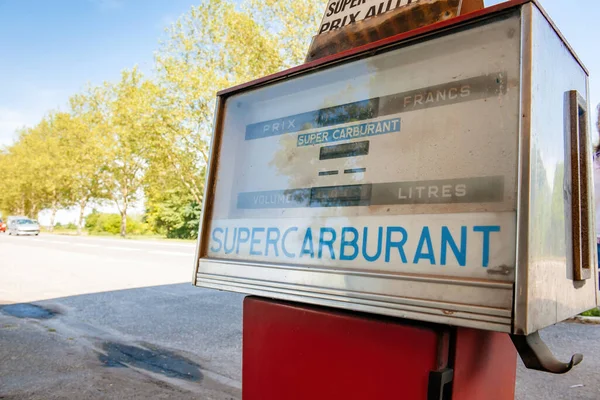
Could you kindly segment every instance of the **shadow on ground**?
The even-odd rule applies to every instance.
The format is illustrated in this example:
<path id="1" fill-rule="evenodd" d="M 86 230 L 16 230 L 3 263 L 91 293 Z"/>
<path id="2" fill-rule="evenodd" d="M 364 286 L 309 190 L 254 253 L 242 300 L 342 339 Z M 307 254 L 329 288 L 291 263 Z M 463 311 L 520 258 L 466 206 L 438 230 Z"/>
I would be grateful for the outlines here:
<path id="1" fill-rule="evenodd" d="M 27 303 L 23 303 L 21 304 L 13 304 L 4 306 L 0 306 L 0 311 L 8 315 L 18 318 L 26 318 L 39 319 L 43 320 L 52 318 L 59 314 L 59 312 L 55 310 L 48 309 L 38 305 Z"/>
<path id="2" fill-rule="evenodd" d="M 242 295 L 198 288 L 188 284 L 165 285 L 79 295 L 27 303 L 0 305 L 0 398 L 35 400 L 39 399 L 88 398 L 92 399 L 151 398 L 186 399 L 197 398 L 232 399 L 239 398 L 241 386 L 241 333 Z"/>
<path id="3" fill-rule="evenodd" d="M 151 344 L 145 344 L 145 347 L 135 346 L 112 342 L 104 342 L 101 347 L 105 353 L 98 356 L 99 359 L 105 367 L 129 367 L 140 368 L 147 371 L 160 374 L 172 378 L 182 379 L 196 382 L 200 382 L 203 377 L 200 365 L 188 359 L 173 352 Z"/>

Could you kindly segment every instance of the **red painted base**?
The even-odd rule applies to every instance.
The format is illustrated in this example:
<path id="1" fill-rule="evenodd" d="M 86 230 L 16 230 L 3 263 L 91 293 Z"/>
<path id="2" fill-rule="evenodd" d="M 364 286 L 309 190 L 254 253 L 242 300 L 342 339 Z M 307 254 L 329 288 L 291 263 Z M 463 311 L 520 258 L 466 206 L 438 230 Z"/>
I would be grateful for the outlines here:
<path id="1" fill-rule="evenodd" d="M 454 372 L 453 392 L 452 400 L 478 400 L 482 399 L 513 400 L 515 393 L 516 367 L 517 363 L 517 352 L 508 334 L 463 328 L 457 328 L 455 337 L 453 366 Z"/>
<path id="2" fill-rule="evenodd" d="M 516 365 L 516 353 L 507 335 L 467 329 L 456 329 L 439 325 L 416 323 L 395 319 L 254 297 L 247 297 L 244 301 L 243 330 L 243 400 L 346 399 L 440 399 L 436 389 L 434 371 L 443 371 L 449 367 L 454 369 L 454 381 L 446 387 L 444 399 L 465 400 L 494 399 L 503 400 L 513 399 Z"/>

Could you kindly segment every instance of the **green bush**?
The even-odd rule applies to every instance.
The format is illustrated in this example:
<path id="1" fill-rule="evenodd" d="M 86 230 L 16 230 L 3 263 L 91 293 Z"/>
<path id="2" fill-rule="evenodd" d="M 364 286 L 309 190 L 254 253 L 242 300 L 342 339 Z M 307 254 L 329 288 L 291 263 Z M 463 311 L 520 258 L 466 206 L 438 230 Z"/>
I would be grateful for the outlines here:
<path id="1" fill-rule="evenodd" d="M 77 230 L 77 225 L 71 222 L 66 224 L 62 224 L 59 222 L 58 222 L 54 224 L 54 230 Z"/>
<path id="2" fill-rule="evenodd" d="M 95 231 L 96 227 L 99 227 L 98 222 L 102 214 L 98 212 L 98 211 L 94 209 L 86 218 L 85 220 L 84 227 L 87 231 L 91 233 Z"/>
<path id="3" fill-rule="evenodd" d="M 599 308 L 595 308 L 590 310 L 589 310 L 581 314 L 583 316 L 589 316 L 596 317 L 600 317 L 600 310 Z"/>
<path id="4" fill-rule="evenodd" d="M 161 193 L 163 197 L 156 200 L 151 199 L 147 201 L 146 217 L 148 224 L 152 227 L 154 231 L 172 239 L 196 239 L 197 237 L 201 210 L 201 206 L 188 197 L 183 196 L 175 192 Z"/>
<path id="5" fill-rule="evenodd" d="M 99 219 L 99 224 L 96 229 L 98 233 L 104 233 L 119 234 L 120 230 L 121 216 L 117 214 L 102 214 Z"/>
<path id="6" fill-rule="evenodd" d="M 121 216 L 117 214 L 101 213 L 95 210 L 85 218 L 85 229 L 91 234 L 106 233 L 116 235 L 120 234 Z M 147 225 L 139 217 L 133 216 L 127 216 L 127 234 L 132 235 L 142 235 L 150 233 Z"/>

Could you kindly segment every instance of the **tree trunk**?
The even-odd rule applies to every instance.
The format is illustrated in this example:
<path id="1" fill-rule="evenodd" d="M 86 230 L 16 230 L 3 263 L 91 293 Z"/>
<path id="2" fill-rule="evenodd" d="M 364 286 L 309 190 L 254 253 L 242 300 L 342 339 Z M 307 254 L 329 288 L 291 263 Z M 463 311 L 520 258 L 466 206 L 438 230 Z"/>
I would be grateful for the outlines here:
<path id="1" fill-rule="evenodd" d="M 55 219 L 57 211 L 56 203 L 52 205 L 50 222 L 49 231 L 52 232 L 53 232 L 54 227 L 55 223 Z"/>
<path id="2" fill-rule="evenodd" d="M 33 203 L 32 204 L 30 210 L 31 219 L 37 220 L 37 204 Z"/>
<path id="3" fill-rule="evenodd" d="M 52 214 L 50 214 L 50 226 L 49 228 L 50 232 L 54 232 L 54 221 L 56 218 L 56 208 L 52 208 Z"/>
<path id="4" fill-rule="evenodd" d="M 125 207 L 121 213 L 121 219 L 120 236 L 122 237 L 126 237 L 127 229 L 127 210 Z"/>
<path id="5" fill-rule="evenodd" d="M 86 201 L 82 201 L 79 203 L 80 209 L 78 224 L 77 229 L 77 234 L 81 236 L 82 232 L 84 225 L 84 213 L 86 205 Z"/>
<path id="6" fill-rule="evenodd" d="M 17 210 L 17 214 L 20 215 L 25 215 L 25 199 L 23 194 L 20 204 L 20 208 Z"/>

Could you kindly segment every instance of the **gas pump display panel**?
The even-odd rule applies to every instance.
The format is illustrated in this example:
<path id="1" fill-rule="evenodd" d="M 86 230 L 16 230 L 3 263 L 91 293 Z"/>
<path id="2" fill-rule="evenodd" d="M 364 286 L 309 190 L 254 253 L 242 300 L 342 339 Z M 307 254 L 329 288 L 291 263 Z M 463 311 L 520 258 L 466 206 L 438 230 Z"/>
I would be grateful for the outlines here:
<path id="1" fill-rule="evenodd" d="M 515 281 L 520 113 L 521 21 L 517 12 L 452 32 L 405 45 L 371 56 L 353 59 L 239 91 L 220 100 L 206 203 L 200 244 L 196 285 L 356 310 L 503 331 L 510 331 Z"/>
<path id="2" fill-rule="evenodd" d="M 412 274 L 488 278 L 487 268 L 514 264 L 515 193 L 518 116 L 518 36 L 506 37 L 507 23 L 517 30 L 516 20 L 494 24 L 324 70 L 234 96 L 226 101 L 208 253 L 211 258 Z M 501 274 L 492 279 L 507 280 Z"/>

